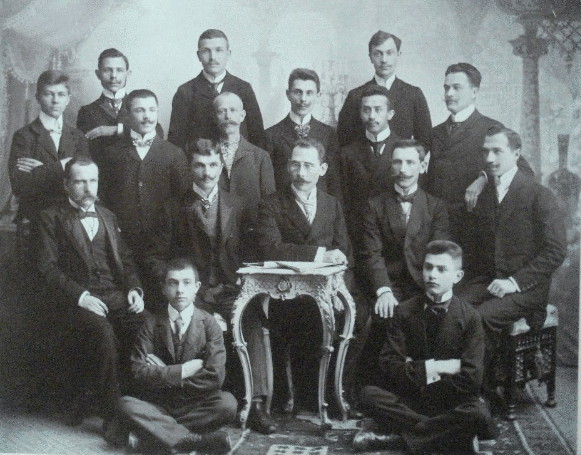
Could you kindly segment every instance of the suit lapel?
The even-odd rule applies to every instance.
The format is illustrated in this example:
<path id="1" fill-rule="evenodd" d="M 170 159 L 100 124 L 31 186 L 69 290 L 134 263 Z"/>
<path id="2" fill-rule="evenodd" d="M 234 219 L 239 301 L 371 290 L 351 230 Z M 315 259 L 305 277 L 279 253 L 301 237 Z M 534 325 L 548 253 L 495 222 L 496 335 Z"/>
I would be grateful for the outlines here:
<path id="1" fill-rule="evenodd" d="M 402 214 L 402 210 L 400 205 L 396 198 L 393 194 L 393 189 L 389 189 L 390 192 L 384 200 L 385 202 L 385 209 L 389 224 L 393 233 L 394 226 L 398 226 L 401 222 L 400 218 Z"/>
<path id="2" fill-rule="evenodd" d="M 423 225 L 424 218 L 427 213 L 427 196 L 419 187 L 416 194 L 416 195 L 412 204 L 410 213 L 406 228 L 406 247 L 410 242 L 418 233 Z"/>
<path id="3" fill-rule="evenodd" d="M 111 247 L 111 252 L 113 255 L 116 264 L 118 268 L 121 273 L 123 272 L 123 264 L 119 255 L 118 234 L 115 230 L 113 220 L 110 219 L 109 216 L 104 213 L 99 206 L 95 205 L 95 209 L 98 214 L 103 222 L 105 231 Z"/>
<path id="4" fill-rule="evenodd" d="M 157 136 L 155 136 L 148 152 L 143 159 L 143 164 L 148 164 L 153 161 L 160 157 L 163 153 L 161 150 L 161 139 Z M 139 157 L 134 147 L 130 147 L 135 150 L 135 154 Z"/>
<path id="5" fill-rule="evenodd" d="M 203 326 L 203 322 L 199 312 L 195 308 L 190 322 L 183 339 L 181 360 L 192 359 L 199 356 L 200 347 L 202 340 L 201 334 L 204 333 Z"/>
<path id="6" fill-rule="evenodd" d="M 333 209 L 328 198 L 324 197 L 325 196 L 323 192 L 317 189 L 317 208 L 315 217 L 311 226 L 310 224 L 310 237 L 316 238 L 319 232 L 323 231 L 326 229 L 332 228 L 329 221 L 329 216 L 333 214 Z M 306 221 L 306 218 L 303 213 L 303 217 Z"/>
<path id="7" fill-rule="evenodd" d="M 243 159 L 249 154 L 249 150 L 248 149 L 250 144 L 243 138 L 245 137 L 240 136 L 240 141 L 233 160 L 232 168 L 233 170 L 235 165 L 236 167 L 237 162 Z"/>
<path id="8" fill-rule="evenodd" d="M 285 210 L 284 211 L 290 223 L 296 227 L 305 237 L 311 232 L 311 225 L 297 203 L 293 192 L 289 185 L 282 195 L 281 202 Z M 314 219 L 316 219 L 320 208 L 317 208 L 317 213 Z"/>
<path id="9" fill-rule="evenodd" d="M 173 338 L 173 333 L 170 321 L 168 311 L 163 311 L 162 315 L 158 316 L 158 328 L 160 331 L 160 336 L 167 350 L 170 354 L 173 360 L 176 361 L 176 355 L 174 347 Z"/>
<path id="10" fill-rule="evenodd" d="M 472 136 L 472 131 L 479 121 L 482 116 L 476 109 L 466 121 L 462 122 L 453 132 L 449 133 L 450 142 L 454 143 L 458 143 L 462 141 L 466 138 Z M 448 122 L 450 121 L 450 117 L 446 123 L 446 131 L 448 131 Z"/>
<path id="11" fill-rule="evenodd" d="M 196 93 L 203 97 L 213 100 L 217 96 L 210 82 L 204 77 L 203 72 L 200 72 L 198 76 L 194 79 L 194 83 L 196 87 Z M 224 79 L 224 84 L 222 87 L 222 92 L 230 91 L 228 78 L 229 74 L 227 73 Z"/>
<path id="12" fill-rule="evenodd" d="M 220 228 L 221 233 L 220 240 L 223 245 L 228 237 L 228 233 L 230 229 L 230 224 L 231 216 L 233 208 L 230 204 L 226 193 L 219 192 L 219 206 Z"/>
<path id="13" fill-rule="evenodd" d="M 100 100 L 99 105 L 99 107 L 103 113 L 113 121 L 117 120 L 117 113 L 113 107 L 112 107 L 107 98 L 103 95 L 102 94 Z"/>
<path id="14" fill-rule="evenodd" d="M 524 184 L 525 182 L 522 172 L 518 170 L 513 179 L 509 187 L 507 192 L 499 206 L 499 210 L 498 212 L 499 216 L 498 223 L 503 223 L 506 219 L 517 206 L 517 203 L 520 198 L 519 197 L 520 192 L 524 190 L 525 186 Z M 496 190 L 494 187 L 494 191 Z"/>
<path id="15" fill-rule="evenodd" d="M 358 161 L 360 161 L 370 175 L 376 172 L 377 166 L 377 162 L 378 160 L 371 149 L 370 145 L 366 139 L 359 142 L 358 149 L 358 154 L 359 158 Z"/>
<path id="16" fill-rule="evenodd" d="M 48 130 L 45 129 L 39 117 L 32 123 L 31 128 L 38 136 L 38 145 L 48 152 L 49 156 L 50 154 L 55 160 L 59 159 L 57 150 L 53 141 L 49 134 Z"/>
<path id="17" fill-rule="evenodd" d="M 427 340 L 424 310 L 424 306 L 426 297 L 422 296 L 416 300 L 415 306 L 412 310 L 415 317 L 409 317 L 410 333 L 414 335 L 414 339 L 417 340 L 417 345 L 419 352 L 415 354 L 421 358 L 427 358 L 429 353 L 429 348 Z"/>
<path id="18" fill-rule="evenodd" d="M 85 237 L 84 229 L 81 223 L 76 210 L 71 206 L 67 207 L 64 207 L 63 211 L 64 221 L 64 227 L 71 240 L 71 243 L 77 251 L 85 263 L 88 263 L 90 255 Z"/>
<path id="19" fill-rule="evenodd" d="M 63 128 L 61 138 L 59 144 L 59 148 L 58 155 L 60 159 L 67 157 L 67 151 L 75 151 L 75 146 L 73 137 L 72 128 L 65 124 L 63 124 Z"/>

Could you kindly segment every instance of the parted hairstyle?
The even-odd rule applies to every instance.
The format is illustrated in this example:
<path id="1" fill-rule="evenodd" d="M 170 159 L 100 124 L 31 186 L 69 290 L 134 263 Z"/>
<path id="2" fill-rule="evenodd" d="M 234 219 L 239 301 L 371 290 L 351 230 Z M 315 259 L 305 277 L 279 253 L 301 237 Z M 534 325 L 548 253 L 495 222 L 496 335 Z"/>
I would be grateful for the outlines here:
<path id="1" fill-rule="evenodd" d="M 430 254 L 434 255 L 445 254 L 449 255 L 458 265 L 458 268 L 462 268 L 462 260 L 463 252 L 461 247 L 457 244 L 451 241 L 447 240 L 433 240 L 427 244 L 426 249 L 426 255 Z"/>
<path id="2" fill-rule="evenodd" d="M 394 146 L 394 150 L 398 148 L 414 148 L 418 151 L 420 161 L 423 161 L 426 155 L 426 151 L 422 143 L 417 140 L 413 139 L 401 139 L 396 142 Z"/>
<path id="3" fill-rule="evenodd" d="M 294 81 L 297 80 L 310 80 L 315 82 L 317 89 L 317 94 L 320 90 L 320 81 L 319 77 L 315 71 L 310 69 L 304 68 L 296 68 L 291 71 L 288 81 L 288 89 L 290 90 Z"/>
<path id="4" fill-rule="evenodd" d="M 388 110 L 392 110 L 391 102 L 389 98 L 389 93 L 386 87 L 374 84 L 365 87 L 360 97 L 360 107 L 363 98 L 377 95 L 384 96 L 387 100 L 387 104 Z"/>
<path id="5" fill-rule="evenodd" d="M 308 138 L 300 138 L 294 143 L 293 150 L 296 148 L 302 148 L 304 149 L 313 148 L 317 150 L 320 162 L 322 163 L 326 162 L 326 152 L 324 147 L 322 143 L 312 138 L 306 137 Z"/>
<path id="6" fill-rule="evenodd" d="M 98 58 L 98 68 L 100 68 L 102 63 L 104 59 L 109 58 L 121 58 L 124 60 L 126 67 L 127 71 L 129 68 L 129 64 L 128 59 L 125 54 L 124 54 L 117 49 L 115 48 L 110 48 L 101 52 L 101 53 Z"/>
<path id="7" fill-rule="evenodd" d="M 136 89 L 129 93 L 127 96 L 125 103 L 129 111 L 131 109 L 131 105 L 134 99 L 139 98 L 150 98 L 150 97 L 154 98 L 157 104 L 159 104 L 157 97 L 154 92 L 148 89 Z"/>
<path id="8" fill-rule="evenodd" d="M 482 78 L 481 74 L 477 68 L 472 65 L 468 63 L 464 63 L 460 62 L 460 63 L 453 64 L 448 67 L 445 73 L 445 76 L 452 73 L 464 73 L 467 77 L 473 87 L 479 88 L 481 83 Z"/>
<path id="9" fill-rule="evenodd" d="M 368 45 L 369 53 L 372 53 L 372 48 L 378 46 L 382 44 L 387 40 L 391 38 L 393 39 L 396 46 L 397 51 L 399 52 L 401 47 L 401 43 L 402 43 L 401 39 L 394 35 L 384 31 L 380 30 L 373 34 L 370 40 Z"/>
<path id="10" fill-rule="evenodd" d="M 47 86 L 53 85 L 63 84 L 67 89 L 70 95 L 69 77 L 64 73 L 60 71 L 54 70 L 48 70 L 41 73 L 37 81 L 37 85 L 36 92 L 38 96 Z"/>
<path id="11" fill-rule="evenodd" d="M 70 181 L 72 174 L 72 169 L 74 165 L 85 166 L 96 165 L 98 170 L 97 164 L 89 157 L 83 155 L 75 156 L 66 163 L 64 170 L 64 178 L 66 181 Z"/>
<path id="12" fill-rule="evenodd" d="M 510 148 L 514 151 L 520 149 L 522 145 L 522 141 L 520 135 L 512 129 L 507 128 L 500 125 L 494 125 L 489 128 L 486 134 L 487 137 L 493 136 L 499 134 L 503 134 L 507 139 Z"/>
<path id="13" fill-rule="evenodd" d="M 178 257 L 179 258 L 174 258 L 168 261 L 165 266 L 164 275 L 164 282 L 167 277 L 168 271 L 179 271 L 189 269 L 193 270 L 196 282 L 199 281 L 199 275 L 197 269 L 192 261 L 188 258 Z"/>
<path id="14" fill-rule="evenodd" d="M 222 38 L 226 40 L 226 41 L 229 48 L 229 41 L 225 33 L 222 31 L 218 29 L 206 29 L 200 36 L 198 40 L 198 48 L 199 46 L 201 41 L 205 39 L 209 39 Z"/>

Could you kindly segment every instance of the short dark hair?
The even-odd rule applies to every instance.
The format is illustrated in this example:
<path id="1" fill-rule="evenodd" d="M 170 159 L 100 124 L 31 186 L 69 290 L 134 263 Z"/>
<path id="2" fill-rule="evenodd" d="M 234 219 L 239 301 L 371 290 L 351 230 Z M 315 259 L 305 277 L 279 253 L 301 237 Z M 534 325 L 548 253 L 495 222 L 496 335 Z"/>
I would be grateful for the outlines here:
<path id="1" fill-rule="evenodd" d="M 481 83 L 482 78 L 481 74 L 477 68 L 470 64 L 460 62 L 462 63 L 458 63 L 450 65 L 445 72 L 445 76 L 452 73 L 464 73 L 467 77 L 473 87 L 479 88 Z"/>
<path id="2" fill-rule="evenodd" d="M 489 128 L 486 134 L 486 138 L 492 136 L 499 134 L 503 134 L 507 139 L 510 148 L 514 151 L 520 149 L 522 146 L 522 142 L 521 138 L 519 134 L 513 130 L 500 125 L 494 125 Z"/>
<path id="3" fill-rule="evenodd" d="M 209 39 L 222 38 L 226 40 L 226 41 L 229 48 L 229 41 L 225 33 L 222 31 L 218 29 L 206 29 L 200 36 L 198 40 L 198 48 L 199 46 L 201 41 L 205 39 Z"/>
<path id="4" fill-rule="evenodd" d="M 361 103 L 363 98 L 377 95 L 384 96 L 387 100 L 388 111 L 392 109 L 391 102 L 389 98 L 389 93 L 386 87 L 375 84 L 370 85 L 366 86 L 362 92 L 360 97 L 360 101 L 359 105 L 361 106 Z"/>
<path id="5" fill-rule="evenodd" d="M 220 147 L 218 142 L 210 139 L 199 138 L 189 149 L 189 153 L 190 151 L 192 156 L 192 162 L 194 154 L 205 156 L 220 155 Z"/>
<path id="6" fill-rule="evenodd" d="M 457 244 L 451 241 L 447 240 L 433 240 L 427 244 L 426 249 L 426 255 L 430 254 L 435 255 L 444 254 L 448 254 L 453 260 L 458 262 L 460 268 L 462 268 L 462 260 L 463 252 L 461 247 Z"/>
<path id="7" fill-rule="evenodd" d="M 101 53 L 98 58 L 98 68 L 100 68 L 104 59 L 109 58 L 121 58 L 124 60 L 126 67 L 127 71 L 129 68 L 129 64 L 128 59 L 125 54 L 124 54 L 115 48 L 110 48 L 101 52 Z"/>
<path id="8" fill-rule="evenodd" d="M 154 98 L 157 104 L 159 104 L 157 97 L 154 92 L 148 89 L 136 89 L 129 93 L 127 96 L 125 103 L 127 110 L 131 110 L 131 105 L 134 99 L 139 98 L 150 98 L 150 97 Z"/>
<path id="9" fill-rule="evenodd" d="M 420 161 L 423 161 L 426 155 L 426 151 L 424 145 L 420 141 L 413 139 L 403 139 L 397 141 L 394 146 L 394 150 L 398 148 L 415 148 L 419 155 Z"/>
<path id="10" fill-rule="evenodd" d="M 391 38 L 394 42 L 396 46 L 398 52 L 400 51 L 402 40 L 394 35 L 381 30 L 380 30 L 373 34 L 370 40 L 368 45 L 369 53 L 372 53 L 372 48 L 378 46 L 382 44 L 387 40 Z"/>
<path id="11" fill-rule="evenodd" d="M 69 77 L 64 73 L 60 71 L 54 70 L 48 70 L 41 73 L 37 81 L 36 93 L 39 94 L 48 86 L 52 85 L 63 84 L 67 89 L 70 95 Z"/>
<path id="12" fill-rule="evenodd" d="M 164 282 L 166 278 L 167 280 L 167 275 L 169 271 L 179 271 L 187 269 L 192 269 L 194 273 L 195 280 L 199 282 L 199 276 L 197 268 L 191 260 L 187 258 L 181 257 L 171 259 L 167 262 L 164 268 Z"/>
<path id="13" fill-rule="evenodd" d="M 83 155 L 77 155 L 71 159 L 65 164 L 64 171 L 64 178 L 67 182 L 71 179 L 72 175 L 72 169 L 74 165 L 85 166 L 96 165 L 98 170 L 98 166 L 89 156 Z"/>
<path id="14" fill-rule="evenodd" d="M 317 89 L 317 94 L 320 90 L 320 80 L 318 74 L 313 70 L 305 68 L 296 68 L 291 71 L 288 81 L 288 89 L 290 90 L 294 81 L 297 80 L 310 80 L 315 82 Z"/>
<path id="15" fill-rule="evenodd" d="M 308 138 L 301 138 L 296 141 L 293 146 L 293 150 L 296 148 L 302 148 L 304 149 L 313 148 L 317 150 L 320 162 L 322 163 L 326 162 L 326 152 L 324 147 L 322 143 L 312 138 L 306 137 Z M 292 157 L 292 151 L 291 154 Z"/>

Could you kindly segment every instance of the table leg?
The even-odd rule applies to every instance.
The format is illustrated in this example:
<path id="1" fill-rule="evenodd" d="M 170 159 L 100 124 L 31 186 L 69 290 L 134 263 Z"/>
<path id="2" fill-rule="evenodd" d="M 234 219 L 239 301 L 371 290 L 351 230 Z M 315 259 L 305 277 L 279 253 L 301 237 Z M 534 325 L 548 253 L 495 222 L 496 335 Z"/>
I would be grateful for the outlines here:
<path id="1" fill-rule="evenodd" d="M 335 330 L 335 323 L 333 306 L 331 300 L 330 293 L 326 292 L 322 292 L 314 297 L 321 313 L 323 331 L 322 352 L 319 373 L 318 398 L 319 411 L 321 422 L 321 426 L 323 430 L 331 428 L 328 418 L 327 412 L 328 404 L 326 401 L 326 391 L 327 375 L 331 357 L 333 350 L 333 338 Z"/>
<path id="2" fill-rule="evenodd" d="M 270 416 L 273 393 L 273 368 L 272 353 L 270 339 L 270 333 L 268 328 L 262 326 L 263 336 L 263 340 L 265 351 L 266 370 L 267 376 L 267 393 L 265 406 L 267 412 Z M 269 306 L 270 296 L 265 294 L 262 301 L 262 308 L 267 318 L 269 313 Z"/>
<path id="3" fill-rule="evenodd" d="M 350 341 L 353 337 L 353 331 L 355 323 L 355 304 L 350 294 L 343 283 L 337 290 L 337 296 L 343 303 L 345 314 L 345 320 L 342 334 L 340 335 L 341 341 L 339 345 L 335 369 L 335 395 L 337 402 L 342 414 L 342 418 L 344 421 L 348 418 L 349 404 L 345 401 L 343 393 L 343 374 L 345 359 Z"/>

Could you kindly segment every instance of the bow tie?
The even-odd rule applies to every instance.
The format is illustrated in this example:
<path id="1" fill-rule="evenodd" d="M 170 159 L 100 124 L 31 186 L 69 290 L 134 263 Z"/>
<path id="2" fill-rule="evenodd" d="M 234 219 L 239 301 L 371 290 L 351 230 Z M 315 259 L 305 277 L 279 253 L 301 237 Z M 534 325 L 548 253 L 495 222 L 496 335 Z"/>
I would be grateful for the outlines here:
<path id="1" fill-rule="evenodd" d="M 426 312 L 430 312 L 435 315 L 440 316 L 441 316 L 447 313 L 447 306 L 449 301 L 438 303 L 434 303 L 431 301 L 429 301 L 425 309 Z"/>
<path id="2" fill-rule="evenodd" d="M 145 140 L 137 138 L 132 138 L 132 142 L 135 147 L 149 147 L 152 145 L 154 138 L 152 138 Z"/>
<path id="3" fill-rule="evenodd" d="M 96 213 L 96 212 L 80 210 L 78 214 L 80 219 L 89 218 L 98 218 L 98 216 Z"/>
<path id="4" fill-rule="evenodd" d="M 297 124 L 294 125 L 294 129 L 297 134 L 299 138 L 304 139 L 307 137 L 310 131 L 310 124 L 306 123 L 308 124 L 301 125 Z"/>
<path id="5" fill-rule="evenodd" d="M 62 134 L 62 129 L 56 128 L 52 128 L 54 129 L 48 129 L 49 133 L 52 134 Z"/>
<path id="6" fill-rule="evenodd" d="M 118 111 L 120 108 L 122 104 L 123 100 L 122 98 L 117 99 L 111 98 L 107 98 L 107 100 L 110 106 L 116 111 Z"/>
<path id="7" fill-rule="evenodd" d="M 415 192 L 405 195 L 403 195 L 399 193 L 397 193 L 396 197 L 398 202 L 401 203 L 413 203 L 416 193 L 417 192 Z"/>

